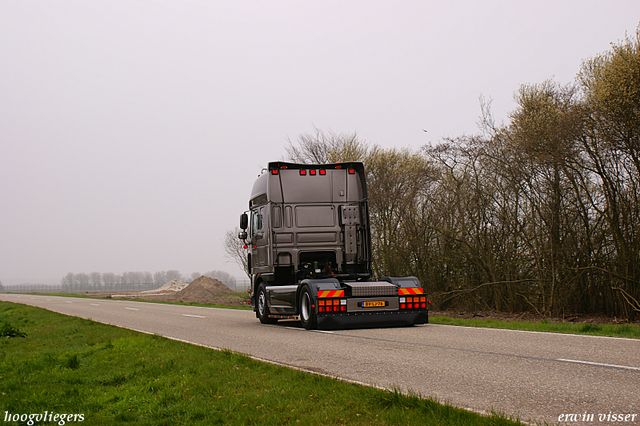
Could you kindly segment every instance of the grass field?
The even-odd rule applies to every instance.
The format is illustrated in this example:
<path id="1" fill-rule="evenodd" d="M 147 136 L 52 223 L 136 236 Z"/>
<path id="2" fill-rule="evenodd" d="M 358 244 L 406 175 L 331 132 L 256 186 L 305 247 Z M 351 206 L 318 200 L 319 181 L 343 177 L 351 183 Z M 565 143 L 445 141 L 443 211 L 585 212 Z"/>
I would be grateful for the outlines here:
<path id="1" fill-rule="evenodd" d="M 0 302 L 0 418 L 25 418 L 23 422 L 4 421 L 8 424 L 28 424 L 27 415 L 45 415 L 45 420 L 35 424 L 54 424 L 55 415 L 65 415 L 67 425 L 78 423 L 93 425 L 129 424 L 144 425 L 208 425 L 217 424 L 242 425 L 510 425 L 515 423 L 498 414 L 485 417 L 417 396 L 385 391 L 263 363 L 228 351 L 218 351 L 174 341 L 18 304 Z"/>
<path id="2" fill-rule="evenodd" d="M 252 308 L 249 304 L 249 300 L 248 293 L 243 292 L 232 294 L 233 295 L 219 296 L 224 299 L 231 299 L 229 304 L 204 303 L 157 300 L 150 300 L 138 298 L 122 299 L 124 298 L 112 299 L 113 300 L 126 300 L 150 303 L 156 303 L 180 305 L 221 308 L 244 310 L 251 310 Z M 66 297 L 89 298 L 93 299 L 100 298 L 90 293 L 29 293 L 36 295 L 46 295 L 60 297 Z"/>
<path id="3" fill-rule="evenodd" d="M 544 320 L 539 322 L 503 321 L 488 319 L 463 319 L 444 317 L 430 317 L 429 322 L 435 324 L 454 325 L 458 326 L 477 327 L 495 328 L 528 331 L 547 332 L 571 334 L 579 334 L 614 337 L 636 338 L 640 338 L 640 326 L 633 324 L 595 324 L 585 323 L 581 324 L 567 323 L 551 322 Z"/>

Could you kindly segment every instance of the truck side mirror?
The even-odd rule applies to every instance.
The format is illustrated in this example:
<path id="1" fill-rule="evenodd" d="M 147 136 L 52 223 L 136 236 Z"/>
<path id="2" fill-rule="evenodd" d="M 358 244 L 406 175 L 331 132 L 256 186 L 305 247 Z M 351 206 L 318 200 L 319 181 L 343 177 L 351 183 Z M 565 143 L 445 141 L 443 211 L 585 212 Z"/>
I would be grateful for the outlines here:
<path id="1" fill-rule="evenodd" d="M 243 231 L 238 234 L 238 238 L 242 240 L 246 240 L 247 236 L 247 232 L 245 231 Z"/>
<path id="2" fill-rule="evenodd" d="M 245 213 L 243 213 L 240 217 L 240 228 L 244 230 L 246 230 L 248 227 L 248 215 Z"/>

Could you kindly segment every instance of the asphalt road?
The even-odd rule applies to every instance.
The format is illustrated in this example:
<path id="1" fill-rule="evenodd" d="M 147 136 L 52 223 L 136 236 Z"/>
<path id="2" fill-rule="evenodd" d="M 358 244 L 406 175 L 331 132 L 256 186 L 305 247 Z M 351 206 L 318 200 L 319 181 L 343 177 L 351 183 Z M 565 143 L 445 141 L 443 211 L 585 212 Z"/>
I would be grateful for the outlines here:
<path id="1" fill-rule="evenodd" d="M 0 299 L 41 307 L 53 311 L 202 345 L 244 353 L 260 359 L 349 380 L 387 388 L 410 389 L 422 395 L 481 412 L 495 411 L 518 416 L 523 420 L 553 423 L 567 419 L 568 414 L 579 415 L 581 420 L 570 424 L 640 424 L 640 340 L 434 325 L 412 327 L 326 331 L 306 331 L 296 322 L 282 322 L 276 325 L 261 325 L 252 311 L 156 304 L 130 301 L 8 294 L 0 294 Z M 613 414 L 621 416 L 622 421 L 611 422 Z M 592 415 L 593 422 L 581 421 Z"/>

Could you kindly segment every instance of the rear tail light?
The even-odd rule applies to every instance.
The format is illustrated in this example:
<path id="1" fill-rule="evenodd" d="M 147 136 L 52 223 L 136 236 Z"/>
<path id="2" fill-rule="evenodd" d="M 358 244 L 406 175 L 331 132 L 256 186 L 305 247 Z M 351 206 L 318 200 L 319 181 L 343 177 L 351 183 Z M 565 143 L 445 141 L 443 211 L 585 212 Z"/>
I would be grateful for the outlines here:
<path id="1" fill-rule="evenodd" d="M 418 309 L 427 309 L 427 303 L 426 296 L 417 296 L 413 297 L 399 297 L 399 305 L 401 310 Z"/>
<path id="2" fill-rule="evenodd" d="M 328 299 L 324 300 L 318 300 L 318 312 L 320 313 L 347 312 L 347 303 L 346 299 Z"/>
<path id="3" fill-rule="evenodd" d="M 349 170 L 348 168 L 348 173 L 351 174 L 355 174 L 355 169 L 350 168 Z"/>
<path id="4" fill-rule="evenodd" d="M 322 169 L 320 169 L 319 172 L 320 175 L 326 175 L 326 170 Z"/>
<path id="5" fill-rule="evenodd" d="M 299 173 L 303 176 L 306 175 L 306 170 L 304 169 L 300 169 Z"/>

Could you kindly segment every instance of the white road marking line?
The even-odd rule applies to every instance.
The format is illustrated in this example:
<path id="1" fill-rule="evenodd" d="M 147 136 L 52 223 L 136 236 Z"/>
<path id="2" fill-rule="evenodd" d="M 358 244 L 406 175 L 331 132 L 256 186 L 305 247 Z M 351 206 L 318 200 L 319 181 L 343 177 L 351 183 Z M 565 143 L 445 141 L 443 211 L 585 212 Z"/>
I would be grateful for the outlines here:
<path id="1" fill-rule="evenodd" d="M 91 303 L 92 306 L 101 306 L 99 304 L 95 303 Z"/>
<path id="2" fill-rule="evenodd" d="M 288 327 L 283 327 L 290 330 L 305 331 L 318 332 L 321 333 L 334 334 L 334 332 L 329 330 L 307 330 L 303 328 L 286 326 Z"/>
<path id="3" fill-rule="evenodd" d="M 70 304 L 74 302 L 69 301 L 65 301 L 65 302 Z"/>
<path id="4" fill-rule="evenodd" d="M 206 316 L 190 314 L 181 314 L 182 316 L 198 318 L 206 318 Z"/>
<path id="5" fill-rule="evenodd" d="M 574 363 L 599 366 L 615 368 L 634 370 L 640 371 L 640 368 L 638 367 L 627 366 L 610 364 L 593 362 L 579 360 L 563 359 L 557 359 L 557 361 L 569 362 Z"/>
<path id="6" fill-rule="evenodd" d="M 130 310 L 138 311 L 139 309 L 137 308 L 125 307 L 125 309 Z"/>

